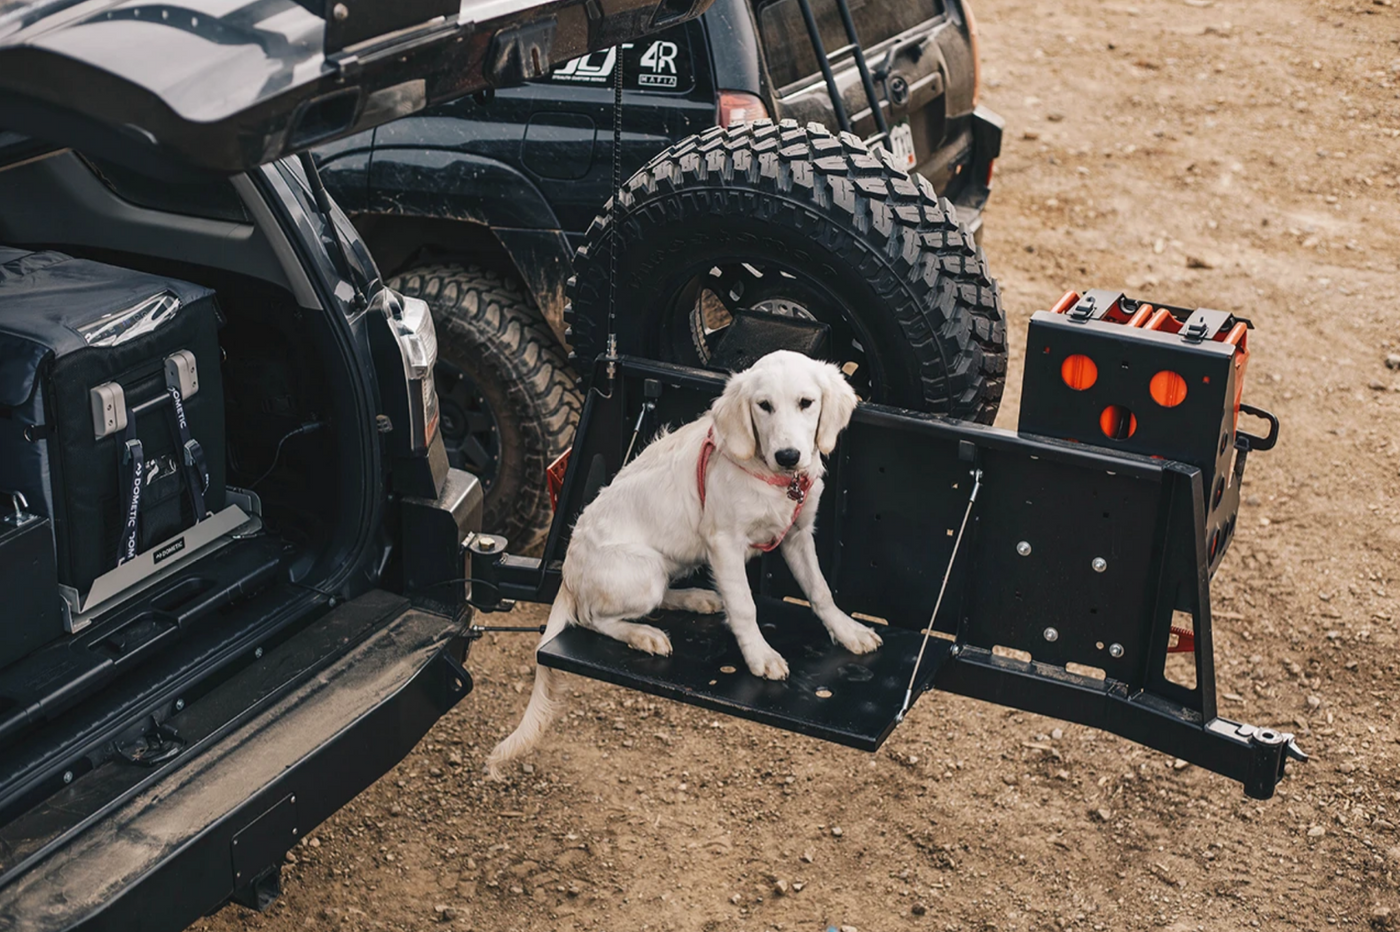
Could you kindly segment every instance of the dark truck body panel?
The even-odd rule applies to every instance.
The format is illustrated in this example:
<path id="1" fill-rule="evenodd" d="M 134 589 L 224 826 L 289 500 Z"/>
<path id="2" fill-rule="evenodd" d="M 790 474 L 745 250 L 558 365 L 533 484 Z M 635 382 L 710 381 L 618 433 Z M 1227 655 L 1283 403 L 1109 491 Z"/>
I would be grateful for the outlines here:
<path id="1" fill-rule="evenodd" d="M 558 66 L 548 78 L 495 91 L 488 101 L 467 97 L 379 127 L 372 132 L 318 150 L 329 187 L 355 219 L 385 273 L 392 274 L 425 256 L 464 256 L 513 269 L 525 282 L 536 304 L 563 343 L 564 285 L 570 272 L 572 251 L 612 193 L 613 51 L 602 50 Z M 634 42 L 624 52 L 621 176 L 628 177 L 665 147 L 715 124 L 720 91 L 740 91 L 760 98 L 772 116 L 837 125 L 828 94 L 819 73 L 785 87 L 774 87 L 765 59 L 764 45 L 750 0 L 716 0 L 700 18 Z M 902 105 L 883 103 L 890 122 L 909 118 L 921 171 L 958 206 L 960 216 L 975 232 L 988 194 L 985 178 L 1000 146 L 1000 120 L 974 111 L 972 49 L 959 4 L 930 4 L 927 20 L 866 48 L 872 67 L 882 61 L 911 88 Z M 857 132 L 869 136 L 875 129 L 853 60 L 848 53 L 832 65 Z M 479 236 L 453 229 L 465 223 L 477 228 Z"/>
<path id="2" fill-rule="evenodd" d="M 63 142 L 141 169 L 177 176 L 196 170 L 235 173 L 493 85 L 516 82 L 575 56 L 698 14 L 706 2 L 659 4 L 653 0 L 414 0 L 379 6 L 367 3 L 340 4 L 343 15 L 313 12 L 316 4 L 269 0 L 233 7 L 196 0 L 174 8 L 153 8 L 136 0 L 82 6 L 61 2 L 17 4 L 0 15 L 0 126 Z"/>

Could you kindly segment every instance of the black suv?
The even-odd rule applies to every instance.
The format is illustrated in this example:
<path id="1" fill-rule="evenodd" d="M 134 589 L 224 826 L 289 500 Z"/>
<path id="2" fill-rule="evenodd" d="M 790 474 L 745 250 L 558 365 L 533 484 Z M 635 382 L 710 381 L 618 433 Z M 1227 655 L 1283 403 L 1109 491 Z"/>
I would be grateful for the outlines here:
<path id="1" fill-rule="evenodd" d="M 511 538 L 513 549 L 528 550 L 542 538 L 550 518 L 544 468 L 570 444 L 581 401 L 574 383 L 601 347 L 575 345 L 563 319 L 573 255 L 613 186 L 613 105 L 619 53 L 622 65 L 620 177 L 626 177 L 678 140 L 714 126 L 768 117 L 818 123 L 884 142 L 900 168 L 916 170 L 957 207 L 958 220 L 977 234 L 1001 140 L 1001 120 L 978 104 L 978 34 L 968 0 L 881 0 L 846 5 L 831 1 L 791 0 L 717 0 L 703 16 L 646 38 L 576 57 L 523 86 L 458 100 L 318 149 L 327 186 L 354 221 L 394 288 L 431 304 L 443 345 L 438 377 L 447 454 L 454 465 L 479 475 L 486 489 L 485 526 Z M 789 313 L 806 304 L 793 295 L 764 293 L 763 306 L 741 301 L 735 310 Z M 647 348 L 654 358 L 703 364 L 657 347 Z M 844 5 L 859 43 L 851 42 L 841 17 Z M 887 399 L 919 408 L 926 399 Z M 570 346 L 584 358 L 570 367 Z"/>
<path id="2" fill-rule="evenodd" d="M 496 84 L 517 83 L 596 48 L 673 25 L 704 11 L 705 0 L 597 0 L 483 3 L 466 0 L 188 2 L 182 5 L 40 0 L 0 4 L 0 597 L 0 929 L 179 929 L 231 899 L 259 907 L 275 895 L 284 851 L 397 762 L 473 685 L 463 665 L 470 639 L 468 542 L 481 522 L 480 483 L 447 463 L 433 382 L 438 342 L 426 304 L 384 286 L 369 249 L 323 187 L 307 148 Z"/>

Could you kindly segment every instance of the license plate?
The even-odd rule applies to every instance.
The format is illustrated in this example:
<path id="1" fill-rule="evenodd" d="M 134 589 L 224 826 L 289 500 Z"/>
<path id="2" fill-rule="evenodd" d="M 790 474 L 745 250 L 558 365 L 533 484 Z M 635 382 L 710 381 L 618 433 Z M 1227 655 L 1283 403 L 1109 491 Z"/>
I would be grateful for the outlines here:
<path id="1" fill-rule="evenodd" d="M 916 165 L 917 160 L 912 132 L 908 121 L 903 121 L 890 128 L 890 150 L 897 164 L 912 170 Z"/>

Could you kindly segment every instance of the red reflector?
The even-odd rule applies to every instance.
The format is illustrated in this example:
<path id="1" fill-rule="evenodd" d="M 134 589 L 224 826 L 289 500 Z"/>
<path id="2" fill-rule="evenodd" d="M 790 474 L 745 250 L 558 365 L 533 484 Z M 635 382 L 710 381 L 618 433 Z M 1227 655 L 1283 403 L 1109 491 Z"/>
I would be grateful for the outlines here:
<path id="1" fill-rule="evenodd" d="M 562 492 L 564 480 L 572 448 L 568 448 L 554 461 L 546 469 L 547 486 L 551 504 L 552 511 L 557 509 L 558 498 Z"/>
<path id="2" fill-rule="evenodd" d="M 746 123 L 769 117 L 763 101 L 756 96 L 745 92 L 733 91 L 721 91 L 719 96 L 718 111 L 718 125 L 724 127 L 739 123 Z"/>
<path id="3" fill-rule="evenodd" d="M 983 186 L 989 189 L 991 187 L 995 163 L 995 159 L 991 159 L 988 164 L 985 177 L 983 181 Z"/>
<path id="4" fill-rule="evenodd" d="M 1181 653 L 1194 652 L 1195 648 L 1193 631 L 1173 626 L 1170 630 L 1168 646 L 1168 653 L 1180 652 Z"/>

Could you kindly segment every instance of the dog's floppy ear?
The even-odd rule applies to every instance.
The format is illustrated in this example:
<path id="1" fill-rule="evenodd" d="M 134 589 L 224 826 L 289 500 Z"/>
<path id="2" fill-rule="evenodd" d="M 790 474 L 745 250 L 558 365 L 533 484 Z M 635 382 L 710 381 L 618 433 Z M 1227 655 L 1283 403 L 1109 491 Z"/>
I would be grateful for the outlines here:
<path id="1" fill-rule="evenodd" d="M 822 402 L 816 438 L 819 451 L 823 454 L 830 454 L 835 446 L 840 432 L 847 426 L 856 407 L 858 398 L 840 370 L 835 365 L 825 364 L 822 368 Z"/>
<path id="2" fill-rule="evenodd" d="M 711 409 L 718 446 L 738 460 L 752 459 L 757 453 L 757 442 L 750 407 L 750 381 L 746 373 L 737 373 L 729 379 L 722 394 L 712 404 Z"/>

